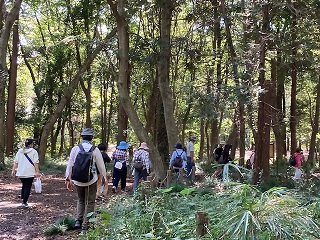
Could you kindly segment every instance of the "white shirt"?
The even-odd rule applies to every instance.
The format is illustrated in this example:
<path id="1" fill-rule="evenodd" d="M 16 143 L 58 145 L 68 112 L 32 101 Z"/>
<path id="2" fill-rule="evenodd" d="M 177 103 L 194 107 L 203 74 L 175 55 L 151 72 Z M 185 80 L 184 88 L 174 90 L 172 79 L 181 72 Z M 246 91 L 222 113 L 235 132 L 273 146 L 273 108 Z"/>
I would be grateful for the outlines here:
<path id="1" fill-rule="evenodd" d="M 27 154 L 33 163 L 39 163 L 39 160 L 38 153 L 35 149 L 31 148 L 22 148 L 24 149 L 19 149 L 14 159 L 14 162 L 18 164 L 16 175 L 17 177 L 22 178 L 28 178 L 36 176 L 34 175 L 36 174 L 34 165 L 31 164 L 24 154 L 25 153 Z"/>
<path id="2" fill-rule="evenodd" d="M 191 141 L 189 141 L 186 145 L 186 152 L 188 157 L 190 157 L 190 152 L 194 152 L 194 143 Z"/>

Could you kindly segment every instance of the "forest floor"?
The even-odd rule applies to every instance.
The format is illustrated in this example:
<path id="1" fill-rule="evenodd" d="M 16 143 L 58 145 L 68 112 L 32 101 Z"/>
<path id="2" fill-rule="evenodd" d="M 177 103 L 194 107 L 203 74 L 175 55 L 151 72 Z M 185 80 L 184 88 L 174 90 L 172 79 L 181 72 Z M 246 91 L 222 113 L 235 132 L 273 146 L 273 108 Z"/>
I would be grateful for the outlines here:
<path id="1" fill-rule="evenodd" d="M 21 201 L 20 197 L 21 183 L 19 179 L 10 176 L 10 171 L 0 171 L 0 240 L 66 240 L 73 240 L 78 239 L 79 231 L 68 231 L 62 235 L 55 235 L 50 237 L 44 235 L 44 229 L 52 225 L 60 218 L 68 216 L 75 216 L 76 210 L 76 201 L 77 199 L 75 191 L 71 192 L 66 189 L 63 174 L 42 174 L 41 178 L 42 184 L 42 193 L 40 194 L 35 193 L 33 185 L 32 192 L 28 201 L 29 207 L 25 209 L 19 208 Z M 112 185 L 110 175 L 109 178 L 108 189 L 109 189 L 107 198 L 113 197 L 111 189 Z M 127 182 L 127 192 L 131 192 L 133 179 L 129 178 Z M 246 151 L 246 158 L 250 157 L 251 151 Z M 97 207 L 104 202 L 101 201 L 97 201 Z"/>
<path id="2" fill-rule="evenodd" d="M 43 230 L 53 224 L 54 224 L 57 219 L 68 216 L 75 216 L 76 210 L 76 191 L 71 192 L 66 189 L 63 175 L 41 175 L 42 187 L 42 193 L 40 194 L 35 193 L 33 185 L 32 192 L 28 200 L 29 207 L 24 209 L 18 207 L 22 203 L 20 198 L 21 184 L 19 178 L 14 178 L 9 175 L 9 171 L 0 171 L 0 239 L 4 240 L 73 240 L 78 239 L 79 231 L 67 231 L 64 235 L 45 236 Z M 128 179 L 127 183 L 127 191 L 132 191 L 132 179 Z M 109 188 L 108 195 L 112 194 L 111 189 L 111 183 L 109 177 Z M 98 201 L 96 205 L 103 204 L 103 202 Z"/>

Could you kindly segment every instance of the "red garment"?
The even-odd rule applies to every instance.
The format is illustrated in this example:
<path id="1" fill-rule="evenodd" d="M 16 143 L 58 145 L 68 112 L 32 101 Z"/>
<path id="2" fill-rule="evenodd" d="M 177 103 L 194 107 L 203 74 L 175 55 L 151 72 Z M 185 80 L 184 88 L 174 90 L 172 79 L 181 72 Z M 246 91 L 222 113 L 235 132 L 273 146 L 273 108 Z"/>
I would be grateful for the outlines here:
<path id="1" fill-rule="evenodd" d="M 294 153 L 294 155 L 296 162 L 295 168 L 300 168 L 301 166 L 301 153 L 296 153 L 298 152 Z"/>

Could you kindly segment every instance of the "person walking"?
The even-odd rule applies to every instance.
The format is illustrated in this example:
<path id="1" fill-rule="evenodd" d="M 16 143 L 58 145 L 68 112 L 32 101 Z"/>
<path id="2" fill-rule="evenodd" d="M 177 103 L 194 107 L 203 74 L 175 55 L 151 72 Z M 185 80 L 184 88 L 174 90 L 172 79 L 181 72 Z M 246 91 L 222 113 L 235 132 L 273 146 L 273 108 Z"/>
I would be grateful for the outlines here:
<path id="1" fill-rule="evenodd" d="M 94 213 L 97 188 L 97 184 L 98 176 L 96 169 L 98 169 L 102 177 L 102 184 L 104 184 L 107 178 L 106 175 L 106 170 L 102 156 L 100 150 L 94 146 L 91 142 L 93 138 L 93 130 L 89 128 L 85 128 L 81 133 L 82 141 L 78 146 L 74 146 L 71 151 L 70 154 L 66 170 L 66 186 L 69 191 L 73 191 L 73 185 L 75 186 L 77 193 L 77 213 L 76 222 L 74 228 L 77 229 L 87 230 L 89 226 L 89 220 L 88 213 Z M 79 159 L 77 157 L 79 153 L 84 151 L 88 153 L 89 152 L 93 152 L 89 161 L 93 160 L 90 171 L 88 175 L 92 175 L 92 179 L 87 182 L 78 181 L 73 179 L 78 165 L 79 163 L 75 161 Z"/>
<path id="2" fill-rule="evenodd" d="M 108 188 L 108 179 L 106 178 L 105 184 L 102 184 L 102 178 L 100 173 L 97 168 L 98 179 L 97 184 L 97 188 L 96 199 L 102 198 L 102 199 L 106 197 L 107 196 Z M 97 146 L 100 151 L 106 168 L 106 173 L 107 171 L 107 164 L 111 162 L 111 159 L 106 152 L 107 150 L 107 146 L 103 143 L 101 143 Z"/>
<path id="3" fill-rule="evenodd" d="M 295 173 L 294 178 L 298 180 L 301 179 L 302 171 L 300 169 L 302 165 L 302 161 L 304 158 L 303 154 L 301 152 L 303 151 L 299 148 L 296 148 L 296 150 L 294 154 L 294 157 L 296 161 L 296 165 L 294 166 L 295 170 Z"/>
<path id="4" fill-rule="evenodd" d="M 22 184 L 21 193 L 22 204 L 18 207 L 27 208 L 28 206 L 28 201 L 31 191 L 32 184 L 35 176 L 40 177 L 38 152 L 33 148 L 34 140 L 31 138 L 27 138 L 25 141 L 25 147 L 18 150 L 15 156 L 11 174 L 13 177 L 15 176 L 19 178 Z"/>
<path id="5" fill-rule="evenodd" d="M 218 163 L 218 161 L 222 154 L 224 149 L 224 147 L 226 143 L 225 141 L 220 141 L 219 145 L 218 147 L 214 149 L 214 151 L 213 156 L 214 154 L 214 158 Z"/>
<path id="6" fill-rule="evenodd" d="M 195 167 L 194 154 L 194 146 L 196 139 L 196 137 L 195 136 L 191 136 L 188 143 L 186 145 L 187 163 L 186 167 L 187 171 L 187 179 L 191 181 L 193 180 L 192 177 L 192 169 L 194 165 Z"/>
<path id="7" fill-rule="evenodd" d="M 174 150 L 171 156 L 169 164 L 169 169 L 173 169 L 176 174 L 177 178 L 176 179 L 180 178 L 179 177 L 179 172 L 181 168 L 185 168 L 186 167 L 187 157 L 186 153 L 183 149 L 183 148 L 182 144 L 178 142 L 175 147 L 177 149 L 175 150 Z"/>
<path id="8" fill-rule="evenodd" d="M 149 158 L 149 153 L 148 151 L 149 149 L 146 143 L 144 142 L 143 141 L 140 145 L 140 147 L 135 151 L 133 155 L 134 171 L 134 177 L 133 190 L 135 193 L 138 187 L 139 183 L 139 182 L 141 178 L 145 181 L 147 180 L 147 176 L 149 175 L 150 171 L 151 162 Z M 135 163 L 138 163 L 136 164 L 140 166 L 139 167 L 135 167 Z"/>
<path id="9" fill-rule="evenodd" d="M 121 141 L 117 147 L 117 149 L 113 152 L 112 157 L 111 157 L 114 162 L 113 171 L 113 181 L 112 192 L 115 193 L 117 189 L 120 179 L 121 181 L 121 191 L 124 192 L 126 187 L 127 169 L 128 164 L 129 166 L 129 161 L 127 153 L 127 149 L 129 148 L 129 144 L 125 141 Z"/>

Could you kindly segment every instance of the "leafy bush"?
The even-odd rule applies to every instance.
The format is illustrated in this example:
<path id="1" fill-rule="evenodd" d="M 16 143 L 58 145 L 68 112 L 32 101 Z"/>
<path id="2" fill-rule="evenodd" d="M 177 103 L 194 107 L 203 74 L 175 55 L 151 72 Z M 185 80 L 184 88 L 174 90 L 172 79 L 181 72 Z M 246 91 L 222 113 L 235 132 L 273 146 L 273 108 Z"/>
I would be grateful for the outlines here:
<path id="1" fill-rule="evenodd" d="M 44 233 L 46 236 L 50 236 L 66 232 L 68 230 L 70 230 L 74 228 L 75 223 L 75 219 L 67 216 L 67 217 L 60 218 L 53 224 L 44 229 Z"/>

